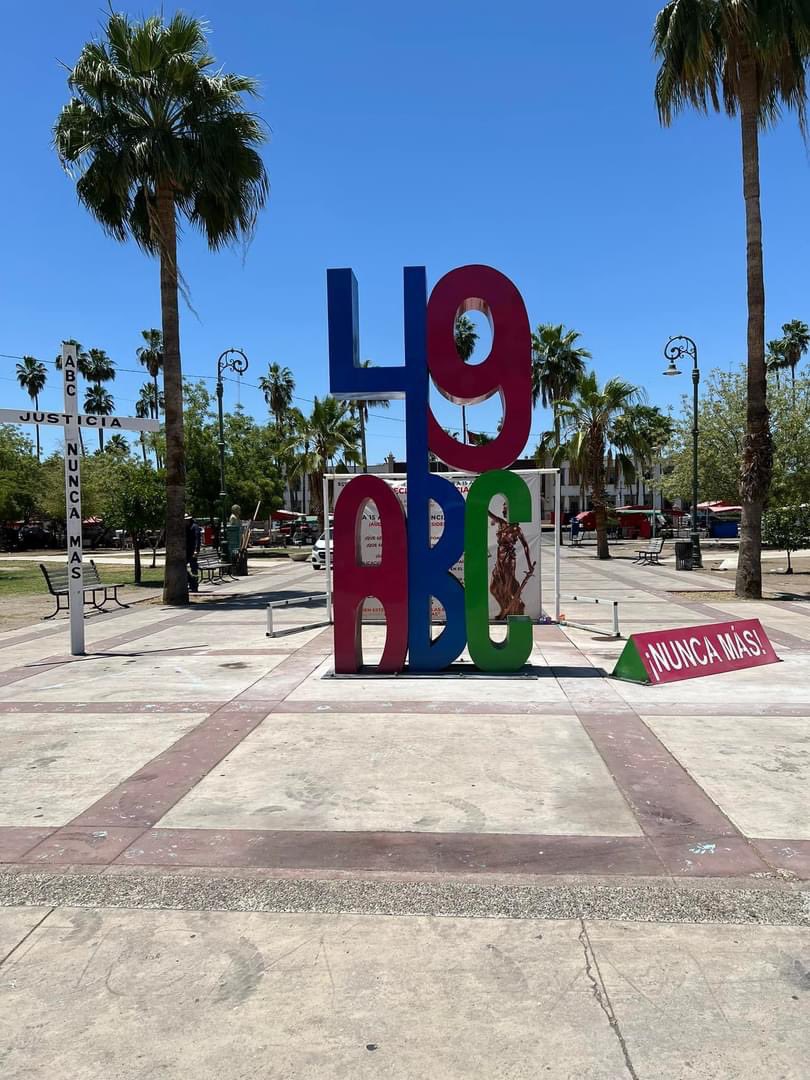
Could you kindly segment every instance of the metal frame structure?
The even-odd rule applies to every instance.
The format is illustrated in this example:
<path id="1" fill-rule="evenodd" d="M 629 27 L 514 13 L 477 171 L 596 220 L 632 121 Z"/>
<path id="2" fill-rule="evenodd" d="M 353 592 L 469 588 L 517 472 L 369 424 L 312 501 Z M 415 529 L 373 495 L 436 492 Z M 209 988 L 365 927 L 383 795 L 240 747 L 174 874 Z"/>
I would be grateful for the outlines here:
<path id="1" fill-rule="evenodd" d="M 318 593 L 271 602 L 267 604 L 267 623 L 266 636 L 271 638 L 285 635 L 309 629 L 331 625 L 331 608 L 326 593 Z M 273 619 L 273 609 L 313 603 L 317 601 L 326 601 L 330 616 L 325 620 L 294 627 L 289 627 L 279 630 L 274 630 Z"/>
<path id="2" fill-rule="evenodd" d="M 557 619 L 560 626 L 567 626 L 592 632 L 617 639 L 622 637 L 619 625 L 618 601 L 601 599 L 577 594 L 565 594 L 562 599 L 578 602 L 587 602 L 599 605 L 612 606 L 612 612 L 613 633 L 609 634 L 601 628 L 584 623 L 571 621 L 564 614 Z"/>

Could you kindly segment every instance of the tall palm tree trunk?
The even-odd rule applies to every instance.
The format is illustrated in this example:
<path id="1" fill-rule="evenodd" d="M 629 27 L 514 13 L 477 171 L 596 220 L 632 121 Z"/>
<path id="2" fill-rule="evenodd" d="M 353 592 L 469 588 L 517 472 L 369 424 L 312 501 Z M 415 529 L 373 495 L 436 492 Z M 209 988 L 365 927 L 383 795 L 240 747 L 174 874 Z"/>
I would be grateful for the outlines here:
<path id="1" fill-rule="evenodd" d="M 166 552 L 163 601 L 168 604 L 179 605 L 188 604 L 188 586 L 186 570 L 184 517 L 185 507 L 185 475 L 181 370 L 179 328 L 176 215 L 173 192 L 167 183 L 160 183 L 157 193 L 157 210 L 161 234 L 160 257 L 160 281 L 163 341 L 164 345 L 164 381 L 166 448 Z"/>
<path id="2" fill-rule="evenodd" d="M 742 598 L 759 599 L 762 595 L 761 549 L 762 541 L 762 514 L 771 479 L 772 450 L 767 403 L 767 376 L 765 364 L 765 305 L 760 198 L 757 91 L 755 65 L 749 57 L 742 61 L 740 105 L 743 170 L 743 188 L 746 216 L 748 324 L 747 333 L 747 412 L 740 485 L 742 508 L 741 534 L 735 593 Z"/>
<path id="3" fill-rule="evenodd" d="M 368 470 L 366 443 L 366 438 L 364 409 L 364 405 L 361 401 L 359 413 L 359 425 L 361 448 L 361 453 L 362 470 L 365 474 Z M 465 424 L 464 440 L 466 444 L 466 426 Z"/>
<path id="4" fill-rule="evenodd" d="M 41 448 L 39 426 L 38 424 L 35 425 L 36 441 L 36 452 L 38 463 L 41 459 Z M 34 395 L 34 399 L 35 409 L 39 412 L 38 395 Z M 794 399 L 795 397 L 795 391 L 794 393 Z"/>
<path id="5" fill-rule="evenodd" d="M 144 466 L 147 464 L 147 456 L 145 440 L 143 432 L 140 432 L 140 442 L 142 453 Z"/>
<path id="6" fill-rule="evenodd" d="M 592 480 L 592 498 L 596 521 L 597 559 L 602 560 L 611 559 L 607 534 L 607 500 L 605 486 L 605 446 L 602 441 L 594 440 L 589 448 L 593 471 Z"/>

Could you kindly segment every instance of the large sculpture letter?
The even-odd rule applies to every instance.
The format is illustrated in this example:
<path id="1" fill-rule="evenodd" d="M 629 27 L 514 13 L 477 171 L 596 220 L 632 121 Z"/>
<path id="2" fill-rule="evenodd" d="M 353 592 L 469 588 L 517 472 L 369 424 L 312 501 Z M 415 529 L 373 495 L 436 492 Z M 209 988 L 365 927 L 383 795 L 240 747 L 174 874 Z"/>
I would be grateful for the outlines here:
<path id="1" fill-rule="evenodd" d="M 507 615 L 507 635 L 502 643 L 494 643 L 489 636 L 488 602 L 490 584 L 488 570 L 488 527 L 491 500 L 497 495 L 502 495 L 508 507 L 508 516 L 496 515 L 507 534 L 510 526 L 522 521 L 530 521 L 532 516 L 531 494 L 524 480 L 517 473 L 495 470 L 480 476 L 471 485 L 467 498 L 465 528 L 465 592 L 466 626 L 469 652 L 475 665 L 483 671 L 516 671 L 525 663 L 531 653 L 533 644 L 532 621 L 527 615 Z M 519 536 L 504 535 L 497 551 L 494 572 L 514 581 L 515 548 Z"/>
<path id="2" fill-rule="evenodd" d="M 345 487 L 335 503 L 333 531 L 334 581 L 333 602 L 335 674 L 357 674 L 363 666 L 362 643 L 362 609 L 364 600 L 370 597 L 378 599 L 384 608 L 386 621 L 385 647 L 376 671 L 389 674 L 401 671 L 405 662 L 408 638 L 408 584 L 406 523 L 404 511 L 396 495 L 382 479 L 371 475 L 360 475 Z M 364 506 L 371 501 L 375 503 L 379 515 L 381 534 L 381 563 L 374 565 L 360 563 L 360 522 Z"/>
<path id="3" fill-rule="evenodd" d="M 500 433 L 491 442 L 481 446 L 463 445 L 447 433 L 430 412 L 428 435 L 429 448 L 452 468 L 477 473 L 509 467 L 522 453 L 530 433 L 532 401 L 531 390 L 531 332 L 525 305 L 517 288 L 506 276 L 491 267 L 472 265 L 452 270 L 439 280 L 430 295 L 427 317 L 427 359 L 430 373 L 439 392 L 455 404 L 470 405 L 483 402 L 499 391 L 504 413 Z M 488 357 L 479 364 L 464 363 L 456 349 L 454 333 L 457 316 L 475 309 L 487 315 L 492 331 L 492 345 Z"/>

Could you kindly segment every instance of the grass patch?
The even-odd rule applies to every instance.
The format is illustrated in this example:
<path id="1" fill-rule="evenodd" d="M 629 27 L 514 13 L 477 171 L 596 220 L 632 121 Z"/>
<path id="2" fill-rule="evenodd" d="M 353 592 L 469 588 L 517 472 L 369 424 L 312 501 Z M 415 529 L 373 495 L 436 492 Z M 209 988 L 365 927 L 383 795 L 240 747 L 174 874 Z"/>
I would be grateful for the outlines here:
<path id="1" fill-rule="evenodd" d="M 32 595 L 48 595 L 45 581 L 38 562 L 8 561 L 0 561 L 0 597 Z M 132 571 L 130 567 L 97 565 L 102 582 L 109 584 L 121 583 L 132 585 Z M 144 568 L 140 587 L 147 588 L 163 587 L 163 573 L 161 567 L 154 570 Z M 40 560 L 48 567 L 64 567 L 65 559 L 44 559 Z"/>

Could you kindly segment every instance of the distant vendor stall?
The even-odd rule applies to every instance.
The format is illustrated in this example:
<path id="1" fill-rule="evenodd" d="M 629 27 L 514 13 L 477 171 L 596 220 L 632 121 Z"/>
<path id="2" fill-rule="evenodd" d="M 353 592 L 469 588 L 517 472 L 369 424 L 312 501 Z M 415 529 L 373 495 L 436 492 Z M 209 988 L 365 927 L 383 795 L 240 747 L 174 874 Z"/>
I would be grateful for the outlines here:
<path id="1" fill-rule="evenodd" d="M 738 537 L 742 511 L 741 505 L 729 504 L 723 501 L 698 503 L 698 510 L 706 514 L 706 530 L 709 537 L 722 539 Z"/>

